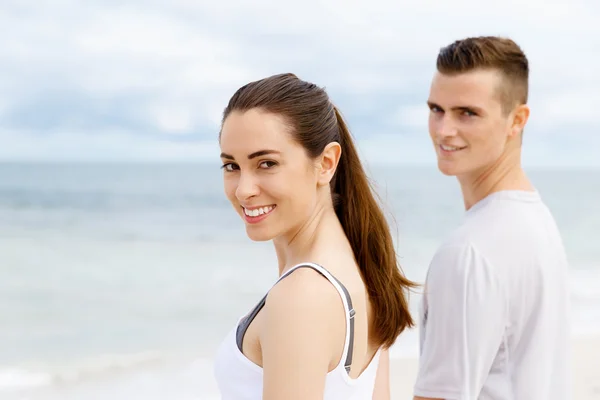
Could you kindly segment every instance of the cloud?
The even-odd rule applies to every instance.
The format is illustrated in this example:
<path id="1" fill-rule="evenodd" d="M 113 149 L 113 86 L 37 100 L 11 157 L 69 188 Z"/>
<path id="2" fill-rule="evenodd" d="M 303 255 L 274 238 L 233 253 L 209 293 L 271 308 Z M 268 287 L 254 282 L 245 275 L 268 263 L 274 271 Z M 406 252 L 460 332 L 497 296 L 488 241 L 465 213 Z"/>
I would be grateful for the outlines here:
<path id="1" fill-rule="evenodd" d="M 595 88 L 586 87 L 561 91 L 546 97 L 538 102 L 538 110 L 536 111 L 540 116 L 541 121 L 540 125 L 547 129 L 556 124 L 566 128 L 576 125 L 598 126 L 598 117 L 596 112 L 596 108 L 600 102 L 600 92 Z"/>
<path id="2" fill-rule="evenodd" d="M 218 143 L 216 138 L 191 141 L 174 141 L 167 137 L 152 135 L 142 136 L 134 133 L 116 130 L 83 134 L 79 132 L 65 131 L 56 132 L 40 135 L 36 132 L 20 131 L 16 132 L 0 131 L 0 143 L 10 143 L 10 146 L 0 146 L 0 160 L 17 162 L 21 161 L 30 162 L 40 161 L 45 162 L 161 162 L 202 162 L 219 163 L 219 150 Z"/>
<path id="3" fill-rule="evenodd" d="M 550 149 L 559 149 L 567 134 L 579 137 L 575 142 L 587 145 L 600 126 L 591 109 L 600 92 L 600 23 L 600 10 L 594 1 L 508 0 L 500 3 L 459 0 L 447 4 L 431 0 L 410 2 L 339 0 L 308 0 L 299 7 L 273 0 L 215 2 L 134 0 L 124 3 L 112 0 L 81 2 L 73 0 L 41 1 L 6 0 L 0 23 L 11 34 L 0 37 L 0 118 L 11 139 L 0 157 L 53 157 L 59 147 L 66 158 L 85 153 L 100 159 L 113 159 L 121 143 L 144 148 L 144 157 L 160 159 L 197 156 L 201 144 L 216 137 L 222 111 L 233 92 L 244 83 L 275 73 L 293 72 L 326 88 L 349 121 L 356 137 L 366 146 L 370 154 L 392 136 L 400 148 L 427 147 L 418 143 L 426 126 L 425 102 L 438 49 L 456 38 L 480 34 L 498 34 L 513 37 L 525 50 L 531 62 L 531 104 L 533 111 L 528 134 L 531 138 L 545 136 Z M 21 143 L 37 139 L 36 151 L 24 150 Z M 569 157 L 578 159 L 575 149 Z"/>
<path id="4" fill-rule="evenodd" d="M 422 103 L 409 105 L 400 107 L 396 113 L 392 114 L 391 119 L 391 123 L 401 126 L 413 128 L 415 130 L 425 132 L 427 129 L 428 123 L 429 109 L 423 101 Z"/>

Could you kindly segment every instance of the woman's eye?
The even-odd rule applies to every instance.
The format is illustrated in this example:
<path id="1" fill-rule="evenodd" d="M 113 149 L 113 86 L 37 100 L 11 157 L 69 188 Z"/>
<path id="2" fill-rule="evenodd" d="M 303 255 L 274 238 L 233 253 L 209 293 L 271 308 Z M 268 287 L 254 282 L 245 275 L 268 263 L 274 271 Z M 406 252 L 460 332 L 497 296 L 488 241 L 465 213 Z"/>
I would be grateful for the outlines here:
<path id="1" fill-rule="evenodd" d="M 235 164 L 231 163 L 226 163 L 228 164 L 224 164 L 221 168 L 228 172 L 230 172 L 236 169 L 238 167 Z"/>
<path id="2" fill-rule="evenodd" d="M 260 168 L 267 169 L 271 168 L 276 165 L 278 164 L 273 161 L 264 161 L 259 164 Z"/>

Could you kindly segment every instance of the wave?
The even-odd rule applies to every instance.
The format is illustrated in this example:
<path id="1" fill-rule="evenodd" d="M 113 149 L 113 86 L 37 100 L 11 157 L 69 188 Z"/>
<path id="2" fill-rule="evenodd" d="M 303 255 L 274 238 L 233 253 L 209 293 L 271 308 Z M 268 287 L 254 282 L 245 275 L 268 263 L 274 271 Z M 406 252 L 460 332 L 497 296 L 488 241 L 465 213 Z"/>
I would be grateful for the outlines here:
<path id="1" fill-rule="evenodd" d="M 31 368 L 0 368 L 0 397 L 4 400 L 86 400 L 91 399 L 122 400 L 134 398 L 142 398 L 146 400 L 161 400 L 167 398 L 175 400 L 216 400 L 220 398 L 212 372 L 212 360 L 207 358 L 181 359 L 175 360 L 158 353 L 148 352 L 128 355 L 106 355 L 69 368 L 64 368 L 47 372 Z"/>
<path id="2" fill-rule="evenodd" d="M 26 371 L 28 370 L 17 368 L 7 368 L 5 369 L 0 369 L 0 391 L 13 390 L 17 390 L 25 388 L 33 388 L 50 385 L 52 382 L 52 378 L 51 374 L 40 372 Z"/>
<path id="3" fill-rule="evenodd" d="M 148 351 L 134 354 L 108 354 L 90 358 L 69 366 L 31 366 L 25 367 L 17 366 L 0 367 L 0 391 L 10 391 L 54 385 L 71 385 L 91 380 L 106 378 L 111 376 L 145 368 L 164 366 L 168 360 L 166 356 L 159 352 Z"/>

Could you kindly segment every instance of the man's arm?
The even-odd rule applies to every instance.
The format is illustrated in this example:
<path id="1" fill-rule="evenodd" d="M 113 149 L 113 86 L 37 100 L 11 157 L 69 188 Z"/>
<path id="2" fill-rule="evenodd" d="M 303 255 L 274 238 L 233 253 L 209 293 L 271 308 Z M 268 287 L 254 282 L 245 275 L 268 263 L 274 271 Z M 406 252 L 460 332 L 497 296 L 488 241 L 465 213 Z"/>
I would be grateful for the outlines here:
<path id="1" fill-rule="evenodd" d="M 426 292 L 423 300 L 426 305 L 426 319 L 422 327 L 424 335 L 422 343 L 419 371 L 414 391 L 415 399 L 438 399 L 459 400 L 477 398 L 485 381 L 503 340 L 507 322 L 507 298 L 504 285 L 499 277 L 498 272 L 472 244 L 467 243 L 459 245 L 448 245 L 440 249 L 431 263 L 426 284 Z"/>

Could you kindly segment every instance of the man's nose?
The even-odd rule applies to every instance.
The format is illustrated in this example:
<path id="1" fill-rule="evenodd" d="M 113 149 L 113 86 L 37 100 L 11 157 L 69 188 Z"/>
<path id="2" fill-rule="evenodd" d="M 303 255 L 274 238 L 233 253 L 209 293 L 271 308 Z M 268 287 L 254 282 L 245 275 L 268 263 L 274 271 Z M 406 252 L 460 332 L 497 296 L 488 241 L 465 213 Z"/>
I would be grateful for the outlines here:
<path id="1" fill-rule="evenodd" d="M 444 116 L 438 121 L 437 121 L 435 133 L 436 132 L 437 137 L 442 138 L 456 136 L 458 132 L 456 125 L 448 116 Z"/>

